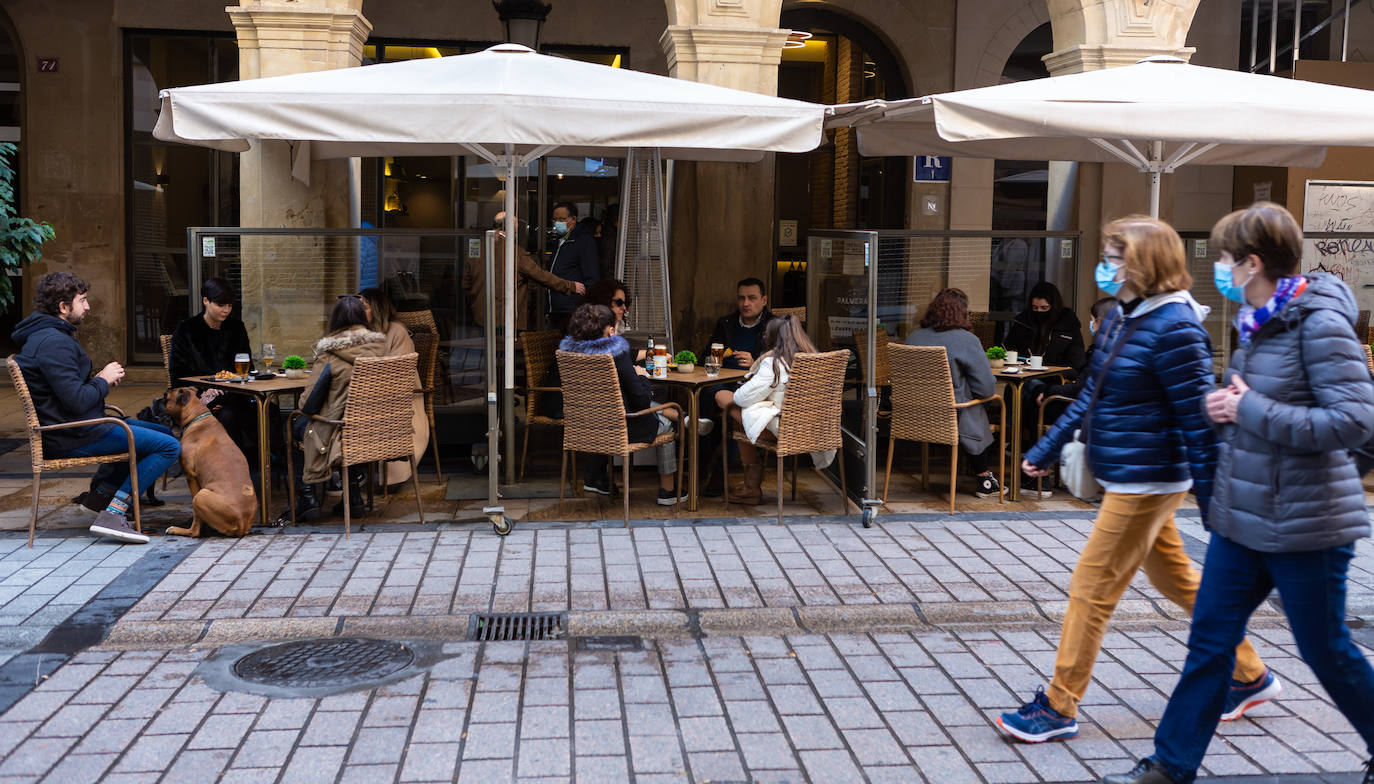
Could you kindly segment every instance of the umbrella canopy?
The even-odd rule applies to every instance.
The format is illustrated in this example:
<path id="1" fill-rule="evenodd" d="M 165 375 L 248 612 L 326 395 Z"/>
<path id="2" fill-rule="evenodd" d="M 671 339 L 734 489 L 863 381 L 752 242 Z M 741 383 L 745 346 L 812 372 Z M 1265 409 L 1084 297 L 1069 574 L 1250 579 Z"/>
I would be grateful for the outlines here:
<path id="1" fill-rule="evenodd" d="M 821 144 L 825 106 L 545 55 L 515 44 L 502 44 L 478 53 L 163 90 L 154 137 L 243 153 L 254 138 L 308 143 L 310 158 L 479 154 L 477 147 L 494 156 L 512 153 L 531 160 L 541 155 L 620 155 L 628 147 L 659 147 L 665 157 L 704 160 L 752 160 L 765 151 L 806 152 Z"/>
<path id="2" fill-rule="evenodd" d="M 876 101 L 833 107 L 829 127 L 857 127 L 861 155 L 932 155 L 1127 163 L 1152 174 L 1152 214 L 1158 213 L 1158 178 L 1185 164 L 1318 167 L 1324 159 L 1327 145 L 1374 145 L 1374 92 L 1257 74 L 1191 65 L 1172 57 L 1154 57 L 1134 65 L 889 102 Z"/>

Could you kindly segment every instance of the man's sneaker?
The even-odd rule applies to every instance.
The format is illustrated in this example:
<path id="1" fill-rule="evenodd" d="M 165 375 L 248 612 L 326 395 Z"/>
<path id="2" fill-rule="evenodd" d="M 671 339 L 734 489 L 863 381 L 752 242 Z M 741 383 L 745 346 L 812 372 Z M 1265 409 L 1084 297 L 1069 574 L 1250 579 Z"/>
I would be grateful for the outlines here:
<path id="1" fill-rule="evenodd" d="M 975 477 L 978 481 L 978 485 L 973 494 L 979 498 L 985 498 L 991 496 L 995 496 L 1006 492 L 1006 488 L 1001 487 L 994 475 Z"/>
<path id="2" fill-rule="evenodd" d="M 689 495 L 685 489 L 680 491 L 676 489 L 664 489 L 660 488 L 657 497 L 657 504 L 664 506 L 673 506 L 680 502 L 689 500 Z"/>
<path id="3" fill-rule="evenodd" d="M 105 510 L 108 506 L 113 494 L 108 494 L 98 490 L 88 490 L 81 493 L 73 499 L 74 503 L 88 510 L 92 513 L 97 515 Z"/>
<path id="4" fill-rule="evenodd" d="M 1033 479 L 1023 480 L 1021 484 L 1019 493 L 1022 498 L 1032 500 L 1046 500 L 1052 498 L 1051 484 L 1049 478 L 1045 478 L 1040 481 L 1039 488 L 1037 488 L 1037 481 Z"/>
<path id="5" fill-rule="evenodd" d="M 1178 784 L 1175 780 L 1165 772 L 1162 766 L 1151 758 L 1142 759 L 1128 774 L 1116 774 L 1106 776 L 1101 780 L 1102 784 Z"/>
<path id="6" fill-rule="evenodd" d="M 1253 683 L 1245 684 L 1232 680 L 1221 719 L 1223 721 L 1232 721 L 1239 718 L 1249 709 L 1277 697 L 1282 691 L 1281 683 L 1271 670 L 1266 670 L 1265 675 Z"/>
<path id="7" fill-rule="evenodd" d="M 149 537 L 136 531 L 129 523 L 126 516 L 103 510 L 89 529 L 92 534 L 115 539 L 125 543 L 144 544 L 149 543 Z"/>
<path id="8" fill-rule="evenodd" d="M 1053 740 L 1063 740 L 1077 737 L 1078 727 L 1076 720 L 1062 715 L 1052 708 L 1042 687 L 1038 689 L 1032 701 L 1023 706 L 1015 712 L 1004 713 L 996 719 L 998 726 L 1009 735 L 1024 742 L 1037 743 Z"/>
<path id="9" fill-rule="evenodd" d="M 612 494 L 611 484 L 608 476 L 602 475 L 597 477 L 584 479 L 583 490 L 607 496 Z"/>

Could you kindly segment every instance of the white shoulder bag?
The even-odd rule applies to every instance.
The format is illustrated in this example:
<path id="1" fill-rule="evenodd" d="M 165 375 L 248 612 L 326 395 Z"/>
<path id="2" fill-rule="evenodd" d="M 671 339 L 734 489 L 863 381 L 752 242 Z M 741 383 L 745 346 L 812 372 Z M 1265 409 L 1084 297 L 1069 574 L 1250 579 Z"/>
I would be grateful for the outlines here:
<path id="1" fill-rule="evenodd" d="M 1088 427 L 1089 417 L 1095 404 L 1107 371 L 1119 350 L 1134 330 L 1138 322 L 1131 322 L 1124 331 L 1114 341 L 1112 350 L 1095 380 L 1093 394 L 1083 418 L 1083 428 L 1075 430 L 1072 438 L 1062 447 L 1060 457 L 1060 480 L 1072 495 L 1082 500 L 1088 500 L 1098 495 L 1101 491 L 1100 485 L 1092 474 L 1087 455 L 1087 446 L 1083 436 L 1084 428 Z"/>

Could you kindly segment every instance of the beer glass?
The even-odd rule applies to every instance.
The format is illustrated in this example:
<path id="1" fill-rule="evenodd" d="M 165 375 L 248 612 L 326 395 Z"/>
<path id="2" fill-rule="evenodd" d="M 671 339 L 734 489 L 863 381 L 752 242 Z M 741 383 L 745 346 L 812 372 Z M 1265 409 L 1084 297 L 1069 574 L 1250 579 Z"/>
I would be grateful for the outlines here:
<path id="1" fill-rule="evenodd" d="M 234 356 L 235 370 L 236 374 L 240 376 L 247 376 L 250 370 L 250 355 L 246 353 L 239 353 Z"/>
<path id="2" fill-rule="evenodd" d="M 262 352 L 261 356 L 263 363 L 269 371 L 276 360 L 276 355 L 275 346 L 270 343 L 264 343 L 262 347 Z"/>

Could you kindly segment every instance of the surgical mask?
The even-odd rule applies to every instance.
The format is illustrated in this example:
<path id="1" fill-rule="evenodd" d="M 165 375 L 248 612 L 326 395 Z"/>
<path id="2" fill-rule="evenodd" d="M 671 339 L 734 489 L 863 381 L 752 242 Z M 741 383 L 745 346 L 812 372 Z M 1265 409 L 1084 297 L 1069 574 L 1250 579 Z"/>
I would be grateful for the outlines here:
<path id="1" fill-rule="evenodd" d="M 1247 280 L 1246 284 L 1236 285 L 1233 277 L 1234 265 L 1217 260 L 1214 264 L 1214 284 L 1223 297 L 1239 304 L 1246 305 L 1245 288 L 1251 281 Z M 1252 275 L 1250 280 L 1254 280 Z"/>
<path id="2" fill-rule="evenodd" d="M 1098 326 L 1096 321 L 1090 321 L 1089 328 L 1091 335 L 1095 335 L 1098 330 Z"/>
<path id="3" fill-rule="evenodd" d="M 1116 296 L 1124 283 L 1115 279 L 1122 265 L 1113 265 L 1104 258 L 1095 269 L 1095 282 L 1100 289 L 1110 296 Z"/>
<path id="4" fill-rule="evenodd" d="M 555 221 L 553 225 L 553 230 L 556 235 L 563 236 L 568 233 L 568 227 L 566 221 Z"/>

